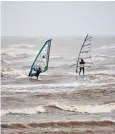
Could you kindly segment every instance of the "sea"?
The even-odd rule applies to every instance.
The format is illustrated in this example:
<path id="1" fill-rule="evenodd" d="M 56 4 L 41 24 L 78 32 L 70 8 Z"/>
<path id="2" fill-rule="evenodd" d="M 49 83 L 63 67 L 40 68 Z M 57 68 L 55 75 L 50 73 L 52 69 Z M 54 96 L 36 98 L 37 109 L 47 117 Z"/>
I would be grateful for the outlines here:
<path id="1" fill-rule="evenodd" d="M 85 37 L 74 36 L 66 37 L 2 37 L 1 40 L 1 133 L 4 134 L 115 134 L 115 36 L 92 36 L 91 54 L 92 60 L 92 66 L 85 70 L 85 75 L 76 74 L 76 64 L 79 52 Z M 29 72 L 32 64 L 38 52 L 47 39 L 52 39 L 49 61 L 49 67 L 47 72 L 41 73 L 38 80 L 32 76 L 32 78 L 28 77 Z"/>

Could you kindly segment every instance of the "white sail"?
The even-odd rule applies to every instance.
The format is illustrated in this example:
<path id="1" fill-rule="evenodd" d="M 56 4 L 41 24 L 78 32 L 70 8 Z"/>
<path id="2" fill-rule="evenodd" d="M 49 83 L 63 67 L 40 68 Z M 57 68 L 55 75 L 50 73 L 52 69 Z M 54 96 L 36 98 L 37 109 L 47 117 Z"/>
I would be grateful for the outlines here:
<path id="1" fill-rule="evenodd" d="M 85 69 L 90 67 L 92 65 L 91 52 L 91 41 L 92 37 L 88 35 L 87 35 L 83 43 L 78 56 L 76 68 L 76 74 L 78 72 L 78 68 L 81 66 L 79 64 L 82 58 L 85 62 L 84 69 L 85 67 Z"/>

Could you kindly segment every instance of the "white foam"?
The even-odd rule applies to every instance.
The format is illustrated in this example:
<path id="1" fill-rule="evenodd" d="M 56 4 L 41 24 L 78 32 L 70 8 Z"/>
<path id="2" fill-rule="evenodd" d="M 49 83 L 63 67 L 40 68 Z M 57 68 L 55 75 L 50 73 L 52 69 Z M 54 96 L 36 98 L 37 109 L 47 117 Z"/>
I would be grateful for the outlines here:
<path id="1" fill-rule="evenodd" d="M 41 113 L 46 111 L 43 106 L 38 106 L 36 107 L 35 107 L 31 108 L 33 107 L 24 108 L 20 109 L 22 108 L 18 109 L 13 109 L 1 110 L 1 115 L 5 115 L 10 113 L 15 114 L 37 114 L 38 112 L 42 112 Z"/>
<path id="2" fill-rule="evenodd" d="M 24 78 L 29 77 L 23 73 L 22 70 L 20 70 L 12 68 L 8 68 L 6 69 L 2 69 L 1 71 L 2 75 L 12 75 L 17 77 L 15 78 Z"/>

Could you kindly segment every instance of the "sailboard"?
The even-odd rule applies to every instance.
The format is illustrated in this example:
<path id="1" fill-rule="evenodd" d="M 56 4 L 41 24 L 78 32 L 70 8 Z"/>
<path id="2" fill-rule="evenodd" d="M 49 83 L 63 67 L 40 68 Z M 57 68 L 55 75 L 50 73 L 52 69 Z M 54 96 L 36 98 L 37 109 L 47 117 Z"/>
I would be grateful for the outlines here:
<path id="1" fill-rule="evenodd" d="M 80 66 L 79 64 L 81 60 L 82 58 L 85 62 L 84 68 L 86 69 L 90 67 L 91 67 L 92 63 L 91 54 L 91 41 L 92 37 L 87 34 L 83 43 L 80 50 L 77 60 L 76 69 L 76 73 L 78 73 L 78 69 Z"/>
<path id="2" fill-rule="evenodd" d="M 48 40 L 47 40 L 38 53 L 31 67 L 29 74 L 29 76 L 32 76 L 35 72 L 36 69 L 40 67 L 41 69 L 41 73 L 47 71 L 48 69 L 49 59 L 50 51 L 51 43 L 52 39 Z"/>

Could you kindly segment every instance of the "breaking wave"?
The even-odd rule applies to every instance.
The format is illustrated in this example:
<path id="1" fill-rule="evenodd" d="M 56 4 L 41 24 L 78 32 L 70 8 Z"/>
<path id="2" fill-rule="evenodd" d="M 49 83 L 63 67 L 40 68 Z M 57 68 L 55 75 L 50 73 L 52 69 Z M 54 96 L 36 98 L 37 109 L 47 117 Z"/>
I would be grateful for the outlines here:
<path id="1" fill-rule="evenodd" d="M 24 78 L 28 76 L 22 72 L 24 71 L 13 68 L 5 68 L 7 69 L 2 69 L 1 72 L 1 76 L 2 76 L 6 75 L 7 77 L 10 76 L 17 76 L 14 78 Z M 26 74 L 26 71 L 25 72 Z"/>
<path id="2" fill-rule="evenodd" d="M 62 105 L 61 103 L 61 105 L 58 103 L 53 103 L 55 104 L 50 104 L 49 107 L 52 107 L 60 109 L 66 111 L 76 112 L 87 113 L 109 113 L 113 111 L 114 109 L 115 111 L 115 104 L 113 103 L 102 105 L 76 105 L 78 106 L 74 105 L 70 106 L 72 105 L 68 106 L 70 105 Z"/>
<path id="3" fill-rule="evenodd" d="M 19 109 L 13 109 L 1 110 L 1 115 L 12 114 L 30 114 L 28 115 L 33 114 L 37 114 L 38 112 L 42 112 L 40 113 L 44 112 L 45 112 L 45 111 L 44 107 L 40 106 L 36 106 L 38 107 L 32 107 L 34 108 L 31 107 Z"/>

